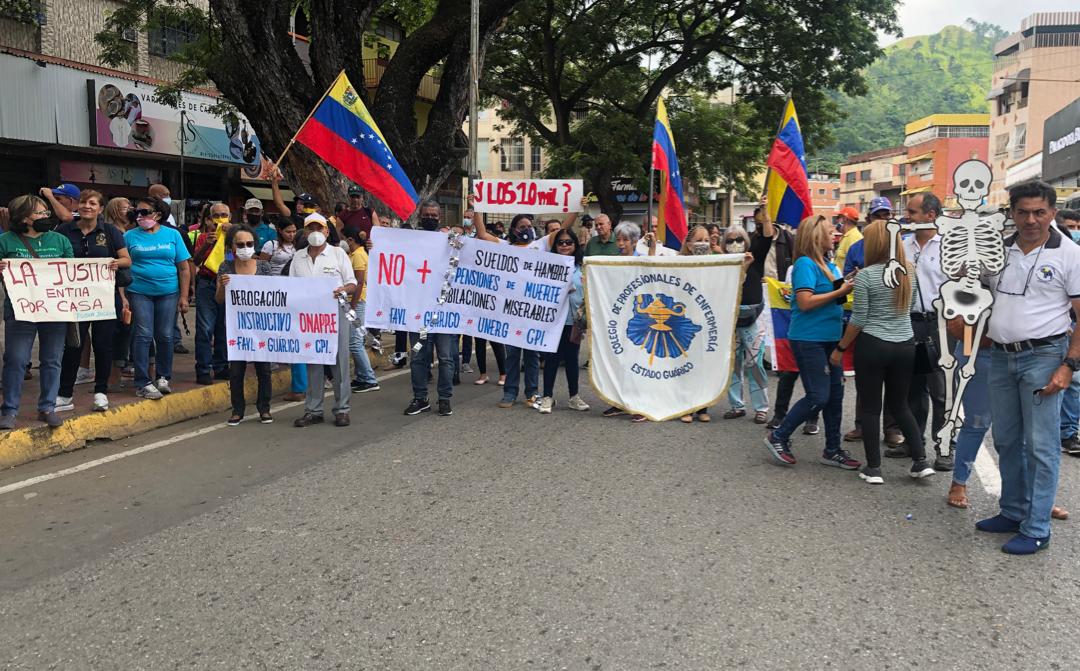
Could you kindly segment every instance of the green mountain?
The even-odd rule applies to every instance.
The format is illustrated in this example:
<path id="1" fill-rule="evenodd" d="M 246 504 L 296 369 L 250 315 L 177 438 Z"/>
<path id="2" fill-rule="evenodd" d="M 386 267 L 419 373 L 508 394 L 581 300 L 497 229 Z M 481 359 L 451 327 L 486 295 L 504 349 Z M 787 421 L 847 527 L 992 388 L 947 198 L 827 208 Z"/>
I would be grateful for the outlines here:
<path id="1" fill-rule="evenodd" d="M 1007 34 L 1001 27 L 968 19 L 966 28 L 949 25 L 933 35 L 907 37 L 885 48 L 882 56 L 865 70 L 869 90 L 867 96 L 854 98 L 838 92 L 832 96 L 846 116 L 832 126 L 833 145 L 815 155 L 810 167 L 817 170 L 833 168 L 849 155 L 902 144 L 905 124 L 933 113 L 981 113 L 989 110 L 985 98 L 990 85 L 994 44 Z"/>

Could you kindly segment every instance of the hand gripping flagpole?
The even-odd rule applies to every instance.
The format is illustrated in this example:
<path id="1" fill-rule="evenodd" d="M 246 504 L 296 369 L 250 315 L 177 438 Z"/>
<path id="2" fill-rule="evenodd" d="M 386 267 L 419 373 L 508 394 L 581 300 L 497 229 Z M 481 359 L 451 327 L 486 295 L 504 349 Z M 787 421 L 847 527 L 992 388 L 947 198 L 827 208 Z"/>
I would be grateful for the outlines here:
<path id="1" fill-rule="evenodd" d="M 312 108 L 302 124 L 298 128 L 278 158 L 273 165 L 274 172 L 276 172 L 281 162 L 287 153 L 295 143 L 299 134 L 318 108 L 333 89 L 340 77 L 346 73 L 343 68 Z"/>

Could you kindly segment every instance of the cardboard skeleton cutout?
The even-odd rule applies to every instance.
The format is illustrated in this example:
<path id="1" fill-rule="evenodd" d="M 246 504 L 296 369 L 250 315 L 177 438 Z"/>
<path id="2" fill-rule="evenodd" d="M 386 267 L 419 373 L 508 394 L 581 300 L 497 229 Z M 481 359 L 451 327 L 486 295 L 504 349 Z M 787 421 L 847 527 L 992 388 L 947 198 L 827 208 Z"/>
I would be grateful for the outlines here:
<path id="1" fill-rule="evenodd" d="M 962 397 L 969 381 L 974 375 L 979 342 L 983 336 L 992 311 L 993 295 L 981 282 L 981 276 L 998 274 L 1003 269 L 1006 254 L 1002 234 L 1007 218 L 1002 212 L 979 213 L 977 209 L 989 192 L 993 173 L 987 164 L 973 159 L 961 163 L 953 173 L 954 191 L 963 210 L 958 217 L 940 216 L 935 223 L 902 223 L 891 219 L 886 226 L 890 236 L 890 260 L 885 268 L 884 283 L 891 288 L 898 285 L 898 273 L 906 273 L 906 269 L 896 260 L 896 240 L 900 232 L 936 229 L 941 236 L 940 267 L 948 279 L 937 289 L 920 286 L 920 290 L 936 295 L 932 303 L 937 314 L 937 327 L 942 345 L 939 362 L 946 375 L 945 422 L 934 439 L 943 455 L 949 455 L 951 442 L 961 425 Z M 964 326 L 964 352 L 968 360 L 955 376 L 957 361 L 947 346 L 947 322 L 958 317 L 962 318 Z"/>

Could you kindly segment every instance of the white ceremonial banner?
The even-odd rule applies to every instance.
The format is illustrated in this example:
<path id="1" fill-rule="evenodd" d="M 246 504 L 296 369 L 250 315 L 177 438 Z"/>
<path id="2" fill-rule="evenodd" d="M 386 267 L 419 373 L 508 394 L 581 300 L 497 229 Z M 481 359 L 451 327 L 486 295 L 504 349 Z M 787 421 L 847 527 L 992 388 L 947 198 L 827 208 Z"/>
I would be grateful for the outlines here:
<path id="1" fill-rule="evenodd" d="M 482 179 L 474 182 L 475 211 L 482 213 L 546 214 L 564 212 L 580 212 L 584 188 L 582 180 L 532 179 Z"/>
<path id="2" fill-rule="evenodd" d="M 365 327 L 401 330 L 416 333 L 426 327 L 430 333 L 452 333 L 472 336 L 536 351 L 557 351 L 568 308 L 567 293 L 574 268 L 573 257 L 488 242 L 462 236 L 457 238 L 461 245 L 460 251 L 452 249 L 449 234 L 442 233 L 377 227 L 371 230 L 372 247 L 369 258 Z M 444 304 L 438 302 L 445 285 Z M 456 253 L 457 265 L 452 267 L 452 258 Z"/>
<path id="3" fill-rule="evenodd" d="M 226 335 L 229 360 L 240 361 L 335 365 L 336 361 L 339 323 L 339 306 L 332 293 L 338 284 L 333 277 L 300 278 L 277 276 L 231 275 L 225 291 Z"/>
<path id="4" fill-rule="evenodd" d="M 658 422 L 678 417 L 715 404 L 725 392 L 730 381 L 734 354 L 733 345 L 739 297 L 743 280 L 742 255 L 724 255 L 663 257 L 589 257 L 585 263 L 585 288 L 591 350 L 589 376 L 596 393 L 608 403 Z"/>
<path id="5" fill-rule="evenodd" d="M 10 258 L 2 275 L 4 283 L 16 320 L 34 322 L 77 322 L 116 319 L 114 271 L 108 268 L 113 259 L 76 259 L 72 258 L 34 259 Z"/>

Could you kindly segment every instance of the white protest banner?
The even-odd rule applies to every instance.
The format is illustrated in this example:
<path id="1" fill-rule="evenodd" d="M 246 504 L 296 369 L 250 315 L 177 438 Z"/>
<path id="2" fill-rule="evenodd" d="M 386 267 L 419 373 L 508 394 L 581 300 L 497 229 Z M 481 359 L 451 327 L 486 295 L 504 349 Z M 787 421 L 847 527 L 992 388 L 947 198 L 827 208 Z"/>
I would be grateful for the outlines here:
<path id="1" fill-rule="evenodd" d="M 432 333 L 450 333 L 468 335 L 537 351 L 556 351 L 566 317 L 567 293 L 574 268 L 573 257 L 461 237 L 456 268 L 451 265 L 452 250 L 448 234 L 377 227 L 371 231 L 372 247 L 369 262 L 365 327 L 419 332 L 424 326 Z M 438 304 L 445 283 L 446 287 L 445 304 Z"/>
<path id="2" fill-rule="evenodd" d="M 234 361 L 273 362 L 332 365 L 336 363 L 339 321 L 339 306 L 332 294 L 337 285 L 333 277 L 301 278 L 274 276 L 231 275 L 225 291 L 227 358 Z"/>
<path id="3" fill-rule="evenodd" d="M 16 319 L 31 322 L 76 322 L 115 319 L 115 285 L 114 272 L 108 268 L 113 259 L 8 259 L 3 279 Z"/>
<path id="4" fill-rule="evenodd" d="M 590 378 L 595 391 L 608 403 L 656 421 L 682 416 L 716 403 L 725 392 L 731 378 L 734 335 L 740 289 L 743 280 L 742 255 L 664 257 L 591 257 L 586 260 L 586 303 L 591 341 Z"/>
<path id="5" fill-rule="evenodd" d="M 583 195 L 583 180 L 527 179 L 512 179 L 488 180 L 482 179 L 474 182 L 475 211 L 482 213 L 509 213 L 542 214 L 581 211 L 581 202 Z"/>

